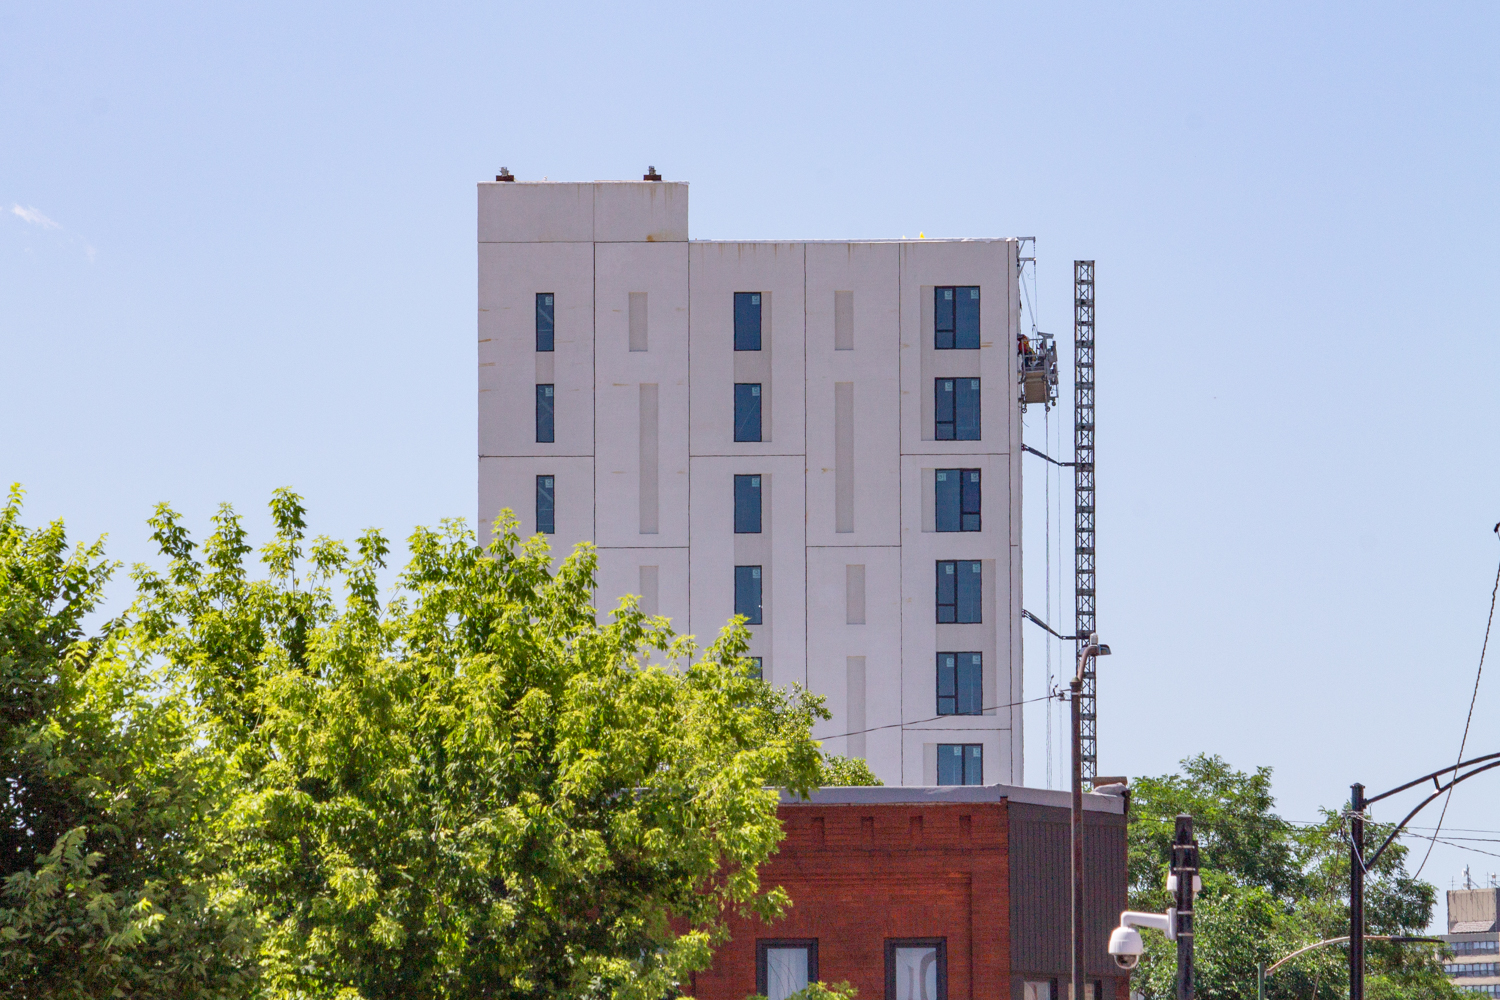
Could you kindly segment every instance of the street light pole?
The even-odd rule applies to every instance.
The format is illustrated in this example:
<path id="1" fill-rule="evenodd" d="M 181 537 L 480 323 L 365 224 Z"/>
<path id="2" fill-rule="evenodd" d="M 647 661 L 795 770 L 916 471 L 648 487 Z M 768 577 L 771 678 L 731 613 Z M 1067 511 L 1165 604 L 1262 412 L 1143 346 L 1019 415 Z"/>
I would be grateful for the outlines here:
<path id="1" fill-rule="evenodd" d="M 1351 787 L 1351 828 L 1350 851 L 1351 878 L 1350 885 L 1350 923 L 1349 946 L 1350 1000 L 1364 1000 L 1364 965 L 1365 944 L 1364 935 L 1364 891 L 1365 869 L 1363 835 L 1364 831 L 1364 785 L 1355 782 Z"/>
<path id="2" fill-rule="evenodd" d="M 1088 645 L 1081 651 L 1075 678 L 1070 683 L 1070 700 L 1073 749 L 1072 758 L 1072 891 L 1072 1000 L 1085 1000 L 1084 939 L 1084 828 L 1083 819 L 1081 698 L 1084 674 L 1089 660 L 1099 655 L 1110 655 L 1109 647 L 1098 643 L 1096 634 L 1090 634 Z"/>

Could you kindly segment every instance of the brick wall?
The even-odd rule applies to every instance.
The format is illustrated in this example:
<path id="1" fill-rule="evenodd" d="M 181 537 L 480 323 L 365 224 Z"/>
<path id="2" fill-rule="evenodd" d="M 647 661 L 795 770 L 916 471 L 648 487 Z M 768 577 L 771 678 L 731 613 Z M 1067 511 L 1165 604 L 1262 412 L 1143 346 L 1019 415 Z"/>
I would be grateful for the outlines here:
<path id="1" fill-rule="evenodd" d="M 700 1000 L 741 1000 L 756 992 L 756 940 L 761 939 L 816 939 L 819 978 L 826 982 L 849 981 L 863 1000 L 885 999 L 885 946 L 888 939 L 945 938 L 948 1000 L 1021 998 L 1023 981 L 1038 974 L 1029 968 L 1012 975 L 1009 803 L 993 802 L 875 804 L 784 804 L 779 811 L 787 834 L 780 851 L 761 869 L 762 885 L 785 887 L 793 902 L 785 918 L 771 926 L 733 917 L 730 922 L 732 940 L 718 952 L 712 968 L 696 975 L 691 991 Z M 1101 982 L 1104 998 L 1126 1000 L 1128 978 L 1096 974 L 1091 961 L 1090 975 Z M 1054 1000 L 1067 998 L 1067 967 L 1051 970 L 1061 986 Z M 1088 826 L 1124 818 L 1090 813 Z M 1047 931 L 1066 936 L 1067 924 Z M 1123 883 L 1109 892 L 1124 897 Z M 1055 810 L 1065 822 L 1066 810 Z"/>

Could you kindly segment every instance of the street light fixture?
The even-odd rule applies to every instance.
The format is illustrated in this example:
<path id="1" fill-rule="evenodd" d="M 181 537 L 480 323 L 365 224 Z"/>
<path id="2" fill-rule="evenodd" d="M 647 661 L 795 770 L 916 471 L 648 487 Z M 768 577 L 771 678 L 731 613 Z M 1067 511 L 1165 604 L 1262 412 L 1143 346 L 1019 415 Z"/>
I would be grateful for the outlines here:
<path id="1" fill-rule="evenodd" d="M 1072 862 L 1073 885 L 1072 978 L 1074 1000 L 1084 1000 L 1084 970 L 1083 955 L 1084 923 L 1083 846 L 1082 769 L 1082 741 L 1080 703 L 1083 680 L 1089 660 L 1111 653 L 1109 646 L 1098 642 L 1097 632 L 1089 635 L 1088 644 L 1080 653 L 1076 676 L 1070 683 L 1070 697 L 1073 750 L 1072 759 Z"/>

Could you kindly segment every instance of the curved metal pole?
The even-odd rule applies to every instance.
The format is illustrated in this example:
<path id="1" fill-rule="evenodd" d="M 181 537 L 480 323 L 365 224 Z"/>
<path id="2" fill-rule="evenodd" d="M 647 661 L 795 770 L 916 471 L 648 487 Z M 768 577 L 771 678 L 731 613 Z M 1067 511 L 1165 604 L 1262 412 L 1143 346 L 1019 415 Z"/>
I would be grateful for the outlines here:
<path id="1" fill-rule="evenodd" d="M 1350 880 L 1349 909 L 1350 934 L 1345 940 L 1350 941 L 1349 964 L 1349 1000 L 1364 1000 L 1364 883 L 1366 874 L 1405 827 L 1422 809 L 1463 781 L 1500 766 L 1500 752 L 1480 756 L 1431 773 L 1375 796 L 1366 798 L 1361 783 L 1351 786 L 1350 811 Z M 1365 809 L 1369 805 L 1429 780 L 1433 781 L 1436 789 L 1406 815 L 1392 830 L 1380 847 L 1367 858 L 1364 854 L 1364 831 Z M 1439 775 L 1454 774 L 1446 784 L 1438 781 Z M 1471 770 L 1460 773 L 1466 767 Z"/>
<path id="2" fill-rule="evenodd" d="M 1500 766 L 1500 759 L 1456 777 L 1446 784 L 1442 785 L 1408 813 L 1381 845 L 1363 864 L 1367 871 L 1373 867 L 1383 852 L 1416 814 L 1455 785 L 1476 775 Z M 1376 799 L 1365 799 L 1365 805 L 1372 803 Z M 1488 758 L 1478 758 L 1468 763 L 1474 763 Z M 1500 757 L 1499 753 L 1486 757 Z M 1407 789 L 1413 785 L 1402 786 Z"/>
<path id="3" fill-rule="evenodd" d="M 1366 802 L 1371 804 L 1427 781 L 1436 779 L 1440 775 L 1460 770 L 1465 767 L 1485 761 L 1500 758 L 1500 753 L 1493 753 L 1480 756 L 1431 773 L 1375 796 L 1368 798 Z"/>
<path id="4" fill-rule="evenodd" d="M 1346 942 L 1351 939 L 1346 935 L 1320 941 L 1300 948 L 1279 960 L 1265 970 L 1265 975 L 1269 975 L 1282 965 L 1294 958 L 1308 951 L 1328 945 Z M 1417 943 L 1421 942 L 1447 944 L 1443 939 L 1413 936 L 1393 935 L 1365 935 L 1365 941 L 1387 941 L 1405 943 Z"/>

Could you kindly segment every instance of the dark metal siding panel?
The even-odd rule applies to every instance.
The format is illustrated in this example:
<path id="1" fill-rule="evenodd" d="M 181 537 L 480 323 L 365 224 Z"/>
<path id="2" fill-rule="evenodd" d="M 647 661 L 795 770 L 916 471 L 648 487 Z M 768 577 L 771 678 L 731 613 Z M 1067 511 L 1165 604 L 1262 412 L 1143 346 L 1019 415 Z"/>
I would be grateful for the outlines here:
<path id="1" fill-rule="evenodd" d="M 1119 914 L 1127 908 L 1127 847 L 1125 826 L 1118 822 L 1096 824 L 1085 823 L 1085 963 L 1087 972 L 1116 974 L 1117 970 L 1107 953 L 1108 937 L 1118 922 Z"/>
<path id="2" fill-rule="evenodd" d="M 1071 867 L 1070 823 L 1068 810 L 1013 802 L 1009 804 L 1012 969 L 1022 979 L 1028 974 L 1068 976 L 1071 962 Z M 1090 976 L 1119 977 L 1119 972 L 1107 955 L 1107 938 L 1127 904 L 1126 828 L 1124 816 L 1087 812 L 1085 816 L 1085 969 Z"/>
<path id="3" fill-rule="evenodd" d="M 1070 912 L 1069 877 L 1069 824 L 1046 820 L 1038 815 L 1041 811 L 1012 804 L 1011 809 L 1010 881 L 1011 895 L 1012 968 L 1019 972 L 1067 969 Z"/>

